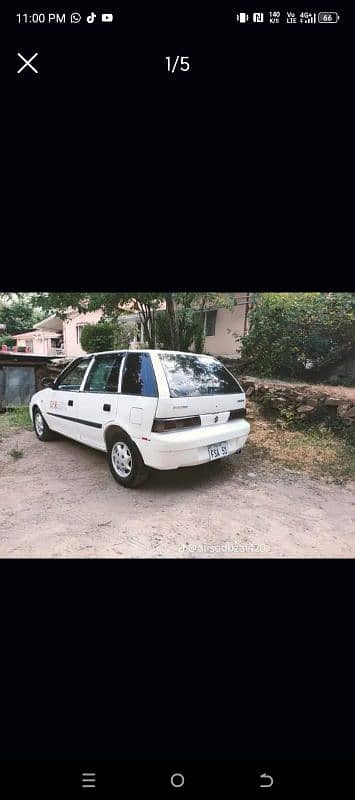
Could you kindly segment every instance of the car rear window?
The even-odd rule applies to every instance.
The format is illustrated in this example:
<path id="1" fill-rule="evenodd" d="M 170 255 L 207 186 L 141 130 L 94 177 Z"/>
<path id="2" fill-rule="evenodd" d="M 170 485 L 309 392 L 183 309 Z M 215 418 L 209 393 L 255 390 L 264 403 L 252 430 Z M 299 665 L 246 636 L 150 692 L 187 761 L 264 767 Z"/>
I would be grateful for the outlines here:
<path id="1" fill-rule="evenodd" d="M 161 353 L 160 357 L 167 379 L 171 397 L 189 397 L 203 395 L 226 394 L 235 394 L 243 391 L 239 384 L 220 362 L 211 357 L 200 355 L 172 353 Z"/>

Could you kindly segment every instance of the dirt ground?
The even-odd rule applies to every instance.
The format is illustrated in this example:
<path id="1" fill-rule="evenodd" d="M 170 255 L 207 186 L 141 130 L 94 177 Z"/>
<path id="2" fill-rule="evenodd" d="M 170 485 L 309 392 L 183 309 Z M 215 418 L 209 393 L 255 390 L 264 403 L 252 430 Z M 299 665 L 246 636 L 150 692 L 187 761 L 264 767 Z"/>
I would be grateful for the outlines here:
<path id="1" fill-rule="evenodd" d="M 21 430 L 2 439 L 0 446 L 0 557 L 103 557 L 148 558 L 153 557 L 196 558 L 331 557 L 355 557 L 355 496 L 351 488 L 339 486 L 264 462 L 257 464 L 253 470 L 244 454 L 207 465 L 171 472 L 154 472 L 147 484 L 136 490 L 128 490 L 118 485 L 110 475 L 104 454 L 64 438 L 48 443 L 40 443 L 31 431 Z M 15 447 L 23 451 L 23 457 L 15 460 L 8 452 Z"/>

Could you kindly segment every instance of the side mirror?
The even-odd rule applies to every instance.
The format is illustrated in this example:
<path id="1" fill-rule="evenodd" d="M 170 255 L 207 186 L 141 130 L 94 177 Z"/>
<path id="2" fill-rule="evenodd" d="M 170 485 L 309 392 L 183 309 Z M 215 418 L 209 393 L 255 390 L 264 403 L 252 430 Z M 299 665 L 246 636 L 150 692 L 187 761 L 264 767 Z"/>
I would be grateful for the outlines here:
<path id="1" fill-rule="evenodd" d="M 45 388 L 54 388 L 54 381 L 52 378 L 48 377 L 43 377 L 41 381 L 41 385 Z"/>

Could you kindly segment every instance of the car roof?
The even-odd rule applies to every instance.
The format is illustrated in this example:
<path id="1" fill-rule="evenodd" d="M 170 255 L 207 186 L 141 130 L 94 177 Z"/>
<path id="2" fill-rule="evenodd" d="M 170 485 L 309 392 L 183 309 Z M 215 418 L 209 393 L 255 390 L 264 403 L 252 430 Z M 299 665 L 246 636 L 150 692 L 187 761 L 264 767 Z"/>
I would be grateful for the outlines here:
<path id="1" fill-rule="evenodd" d="M 185 351 L 179 351 L 160 349 L 144 349 L 139 348 L 135 349 L 124 349 L 116 350 L 100 351 L 86 354 L 86 357 L 90 357 L 98 355 L 104 355 L 112 353 L 147 353 L 149 354 L 154 353 L 173 354 L 195 356 L 203 356 L 207 358 L 215 359 L 215 357 L 207 354 L 202 353 L 196 353 Z"/>

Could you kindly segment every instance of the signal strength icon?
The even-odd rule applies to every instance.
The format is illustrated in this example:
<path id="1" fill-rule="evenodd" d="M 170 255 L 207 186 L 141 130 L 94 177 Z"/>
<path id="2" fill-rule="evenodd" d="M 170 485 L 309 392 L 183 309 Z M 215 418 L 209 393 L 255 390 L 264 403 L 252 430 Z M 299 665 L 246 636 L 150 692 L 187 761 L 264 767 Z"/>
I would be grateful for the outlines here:
<path id="1" fill-rule="evenodd" d="M 236 14 L 236 18 L 239 23 L 245 23 L 249 20 L 249 16 L 248 14 L 244 12 L 239 12 L 241 13 Z"/>

